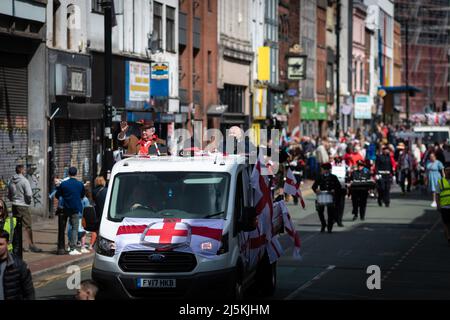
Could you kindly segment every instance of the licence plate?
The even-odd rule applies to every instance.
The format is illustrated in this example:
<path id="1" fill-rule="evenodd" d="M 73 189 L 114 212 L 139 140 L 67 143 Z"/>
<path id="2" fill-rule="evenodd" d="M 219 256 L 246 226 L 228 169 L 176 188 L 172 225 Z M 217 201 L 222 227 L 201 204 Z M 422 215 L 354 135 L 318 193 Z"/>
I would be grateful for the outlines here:
<path id="1" fill-rule="evenodd" d="M 137 279 L 137 287 L 140 288 L 176 288 L 176 279 Z"/>

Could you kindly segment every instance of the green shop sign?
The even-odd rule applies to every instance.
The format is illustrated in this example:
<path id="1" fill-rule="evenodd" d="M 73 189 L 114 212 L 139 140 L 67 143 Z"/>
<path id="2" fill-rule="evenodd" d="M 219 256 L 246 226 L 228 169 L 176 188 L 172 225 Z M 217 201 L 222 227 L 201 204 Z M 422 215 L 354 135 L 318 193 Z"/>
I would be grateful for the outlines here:
<path id="1" fill-rule="evenodd" d="M 304 120 L 328 120 L 327 107 L 326 103 L 321 102 L 305 101 L 301 101 L 301 119 Z"/>

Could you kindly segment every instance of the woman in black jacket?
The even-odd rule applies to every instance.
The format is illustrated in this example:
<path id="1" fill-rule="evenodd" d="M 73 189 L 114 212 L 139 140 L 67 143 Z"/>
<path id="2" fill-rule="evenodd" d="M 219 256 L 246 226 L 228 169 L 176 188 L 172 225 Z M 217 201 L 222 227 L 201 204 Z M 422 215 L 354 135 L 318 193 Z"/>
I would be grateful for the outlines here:
<path id="1" fill-rule="evenodd" d="M 0 300 L 35 300 L 35 292 L 30 271 L 24 261 L 8 252 L 9 234 L 5 230 L 0 230 Z"/>

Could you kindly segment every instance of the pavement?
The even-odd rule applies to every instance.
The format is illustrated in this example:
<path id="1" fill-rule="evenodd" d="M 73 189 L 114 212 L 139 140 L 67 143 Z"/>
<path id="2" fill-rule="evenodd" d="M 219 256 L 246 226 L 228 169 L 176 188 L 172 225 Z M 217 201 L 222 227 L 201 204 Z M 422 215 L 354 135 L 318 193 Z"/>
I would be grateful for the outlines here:
<path id="1" fill-rule="evenodd" d="M 55 218 L 42 219 L 37 222 L 33 221 L 33 236 L 36 246 L 42 249 L 42 253 L 23 252 L 23 258 L 28 265 L 32 274 L 33 278 L 44 276 L 53 273 L 57 273 L 62 271 L 69 266 L 75 264 L 79 265 L 93 260 L 94 253 L 84 254 L 79 256 L 61 255 L 56 255 L 58 230 L 58 220 L 56 216 Z"/>

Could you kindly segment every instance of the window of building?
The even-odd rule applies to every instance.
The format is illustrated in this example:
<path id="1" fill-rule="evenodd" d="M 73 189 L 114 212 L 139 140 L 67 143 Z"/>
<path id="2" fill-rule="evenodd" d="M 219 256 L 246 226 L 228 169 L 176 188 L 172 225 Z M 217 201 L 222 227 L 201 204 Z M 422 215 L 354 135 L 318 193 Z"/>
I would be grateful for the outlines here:
<path id="1" fill-rule="evenodd" d="M 176 51 L 175 42 L 175 14 L 176 9 L 168 6 L 166 8 L 166 51 L 170 52 L 174 52 Z"/>
<path id="2" fill-rule="evenodd" d="M 359 90 L 362 91 L 364 90 L 364 64 L 362 61 L 360 64 L 360 77 Z"/>
<path id="3" fill-rule="evenodd" d="M 210 51 L 208 51 L 207 64 L 207 71 L 208 83 L 212 83 L 212 52 Z"/>
<path id="4" fill-rule="evenodd" d="M 162 3 L 154 2 L 153 9 L 153 31 L 157 36 L 158 43 L 160 48 L 162 47 L 162 38 L 163 26 L 162 24 L 163 20 L 162 19 L 163 7 Z"/>
<path id="5" fill-rule="evenodd" d="M 245 105 L 245 93 L 246 87 L 242 86 L 233 85 L 225 84 L 223 89 L 219 91 L 220 99 L 221 104 L 228 105 L 228 112 L 235 113 L 243 113 Z"/>
<path id="6" fill-rule="evenodd" d="M 212 5 L 211 0 L 207 0 L 207 4 L 208 12 L 212 12 Z"/>

